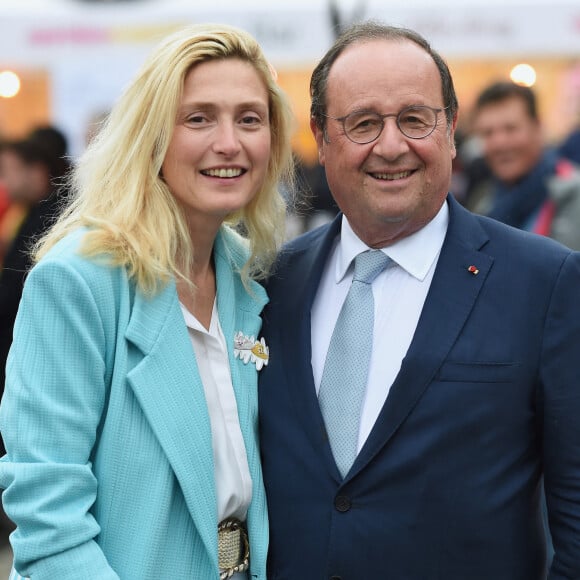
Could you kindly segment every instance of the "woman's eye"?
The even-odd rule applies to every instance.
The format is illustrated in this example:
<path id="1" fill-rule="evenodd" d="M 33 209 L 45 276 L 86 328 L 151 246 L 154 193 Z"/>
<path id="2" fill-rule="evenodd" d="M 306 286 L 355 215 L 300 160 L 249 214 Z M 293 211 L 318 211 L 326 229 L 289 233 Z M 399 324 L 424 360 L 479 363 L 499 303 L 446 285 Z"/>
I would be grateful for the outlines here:
<path id="1" fill-rule="evenodd" d="M 211 124 L 211 120 L 207 115 L 201 114 L 194 114 L 187 117 L 187 123 L 194 125 L 196 125 Z"/>
<path id="2" fill-rule="evenodd" d="M 201 128 L 206 127 L 211 127 L 217 123 L 216 119 L 213 115 L 209 115 L 206 113 L 194 113 L 193 115 L 188 115 L 185 121 L 190 127 L 197 127 Z"/>
<path id="3" fill-rule="evenodd" d="M 261 118 L 255 115 L 246 115 L 242 117 L 241 122 L 244 125 L 257 125 L 261 124 Z"/>

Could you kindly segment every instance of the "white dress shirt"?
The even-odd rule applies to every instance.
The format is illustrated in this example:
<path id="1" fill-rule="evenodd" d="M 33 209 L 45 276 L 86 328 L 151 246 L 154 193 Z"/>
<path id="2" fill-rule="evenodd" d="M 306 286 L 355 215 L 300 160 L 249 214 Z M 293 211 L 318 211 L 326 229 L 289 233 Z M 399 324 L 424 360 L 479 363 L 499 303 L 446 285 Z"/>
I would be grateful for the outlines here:
<path id="1" fill-rule="evenodd" d="M 430 285 L 447 229 L 448 221 L 448 208 L 445 202 L 437 215 L 419 231 L 383 249 L 393 262 L 372 283 L 375 306 L 375 318 L 372 349 L 366 393 L 364 398 L 359 431 L 357 454 L 367 439 L 386 400 L 389 390 L 397 375 L 412 340 Z M 316 391 L 319 391 L 326 356 L 335 324 L 351 284 L 354 270 L 353 259 L 360 253 L 370 248 L 356 236 L 349 224 L 347 218 L 343 215 L 340 235 L 329 255 L 313 305 L 311 315 L 312 366 Z"/>
<path id="2" fill-rule="evenodd" d="M 218 510 L 218 522 L 231 516 L 245 521 L 252 494 L 252 482 L 247 459 L 247 455 L 239 421 L 237 406 L 231 378 L 226 342 L 220 325 L 216 304 L 214 304 L 209 331 L 181 304 L 181 307 L 192 343 L 201 380 L 203 384 L 211 425 Z M 247 573 L 237 573 L 232 576 L 232 580 L 248 579 Z"/>

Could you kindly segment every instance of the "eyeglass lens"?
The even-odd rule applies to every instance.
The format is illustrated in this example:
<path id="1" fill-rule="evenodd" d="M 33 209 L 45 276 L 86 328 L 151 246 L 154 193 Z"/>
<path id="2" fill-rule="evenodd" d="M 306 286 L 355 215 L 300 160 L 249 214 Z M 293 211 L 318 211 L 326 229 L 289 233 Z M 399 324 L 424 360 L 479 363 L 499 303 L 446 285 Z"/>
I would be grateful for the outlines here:
<path id="1" fill-rule="evenodd" d="M 397 125 L 399 129 L 405 136 L 416 139 L 428 136 L 435 128 L 437 121 L 437 110 L 425 106 L 416 106 L 403 109 L 396 116 Z M 378 138 L 384 126 L 384 119 L 393 115 L 381 115 L 376 112 L 352 112 L 344 118 L 344 129 L 348 138 L 355 142 L 363 144 L 368 143 Z"/>

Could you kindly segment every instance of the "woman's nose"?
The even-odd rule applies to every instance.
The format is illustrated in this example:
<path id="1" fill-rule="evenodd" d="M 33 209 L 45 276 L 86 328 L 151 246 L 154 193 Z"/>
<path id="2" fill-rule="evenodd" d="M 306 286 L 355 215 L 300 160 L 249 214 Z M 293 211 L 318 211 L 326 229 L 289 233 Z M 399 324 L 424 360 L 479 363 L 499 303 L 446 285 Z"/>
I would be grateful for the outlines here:
<path id="1" fill-rule="evenodd" d="M 223 121 L 217 124 L 214 136 L 213 148 L 217 152 L 226 155 L 232 155 L 236 153 L 240 150 L 240 140 L 234 123 L 227 121 Z"/>

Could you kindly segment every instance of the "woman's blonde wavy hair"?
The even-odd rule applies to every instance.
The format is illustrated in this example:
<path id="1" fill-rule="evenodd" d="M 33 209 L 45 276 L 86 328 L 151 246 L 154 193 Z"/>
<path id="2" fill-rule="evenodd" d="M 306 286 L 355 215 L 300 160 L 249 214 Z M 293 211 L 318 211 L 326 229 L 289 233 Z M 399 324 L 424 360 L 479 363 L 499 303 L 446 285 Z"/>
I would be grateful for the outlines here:
<path id="1" fill-rule="evenodd" d="M 114 107 L 102 128 L 81 157 L 70 177 L 71 200 L 56 223 L 36 246 L 35 259 L 40 260 L 52 246 L 75 228 L 88 227 L 80 251 L 87 256 L 107 255 L 112 265 L 123 265 L 142 291 L 151 295 L 174 276 L 189 281 L 194 252 L 184 213 L 160 176 L 161 167 L 173 133 L 186 75 L 196 65 L 209 60 L 237 58 L 251 64 L 261 77 L 268 91 L 271 135 L 271 154 L 265 182 L 249 204 L 226 220 L 226 225 L 243 231 L 248 240 L 250 258 L 241 270 L 244 283 L 267 276 L 284 235 L 285 203 L 279 191 L 280 183 L 292 183 L 293 168 L 290 138 L 294 120 L 287 99 L 276 83 L 275 74 L 257 42 L 250 34 L 230 26 L 206 24 L 187 27 L 167 37 L 150 56 Z"/>

